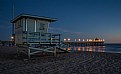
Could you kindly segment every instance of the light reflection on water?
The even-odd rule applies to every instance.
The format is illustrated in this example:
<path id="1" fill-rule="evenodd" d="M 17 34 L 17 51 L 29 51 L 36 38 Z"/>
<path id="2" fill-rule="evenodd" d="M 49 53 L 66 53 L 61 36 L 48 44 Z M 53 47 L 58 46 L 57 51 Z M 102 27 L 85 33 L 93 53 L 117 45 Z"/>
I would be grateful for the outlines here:
<path id="1" fill-rule="evenodd" d="M 86 51 L 99 52 L 104 52 L 105 50 L 105 46 L 87 46 L 85 47 L 69 47 L 68 50 L 71 51 Z"/>
<path id="2" fill-rule="evenodd" d="M 117 53 L 121 53 L 121 44 L 106 44 L 103 46 L 86 46 L 84 47 L 80 46 L 74 47 L 75 46 L 67 48 L 67 50 L 74 51 L 85 51 L 98 52 L 106 52 Z"/>

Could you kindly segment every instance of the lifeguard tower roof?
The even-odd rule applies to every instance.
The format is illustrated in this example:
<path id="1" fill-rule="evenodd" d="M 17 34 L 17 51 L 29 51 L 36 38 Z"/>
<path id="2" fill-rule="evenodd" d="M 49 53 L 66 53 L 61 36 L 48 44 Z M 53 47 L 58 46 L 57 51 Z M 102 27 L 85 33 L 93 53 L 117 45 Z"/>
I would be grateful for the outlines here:
<path id="1" fill-rule="evenodd" d="M 25 18 L 26 18 L 39 19 L 51 22 L 57 21 L 57 19 L 55 18 L 46 17 L 34 15 L 26 14 L 22 14 L 18 16 L 11 21 L 11 23 L 13 23 L 20 19 L 24 17 Z"/>

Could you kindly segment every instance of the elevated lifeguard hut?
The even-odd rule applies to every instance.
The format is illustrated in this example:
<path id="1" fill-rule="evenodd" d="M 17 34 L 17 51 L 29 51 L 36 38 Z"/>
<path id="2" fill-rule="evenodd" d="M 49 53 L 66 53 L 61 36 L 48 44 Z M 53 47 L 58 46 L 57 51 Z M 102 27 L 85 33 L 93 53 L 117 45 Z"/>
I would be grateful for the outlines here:
<path id="1" fill-rule="evenodd" d="M 26 14 L 22 14 L 18 16 L 11 21 L 13 23 L 15 36 L 14 35 L 15 40 L 15 44 L 17 45 L 22 44 L 34 44 L 32 43 L 37 44 L 56 44 L 60 42 L 60 34 L 48 33 L 48 30 L 50 23 L 56 21 L 56 19 L 52 18 L 43 17 L 35 16 Z"/>
<path id="2" fill-rule="evenodd" d="M 30 58 L 31 53 L 32 54 L 38 53 L 38 51 L 51 52 L 55 53 L 56 50 L 56 47 L 52 47 L 54 46 L 58 46 L 56 45 L 60 44 L 61 40 L 60 42 L 60 34 L 50 33 L 48 33 L 48 30 L 50 23 L 55 21 L 58 19 L 45 17 L 35 16 L 26 14 L 22 14 L 18 16 L 11 21 L 13 23 L 14 41 L 17 46 L 24 45 L 25 47 L 25 44 L 28 48 L 28 51 L 27 52 Z M 43 49 L 39 47 L 41 46 L 44 45 L 48 47 L 49 48 L 45 48 Z M 33 50 L 38 50 L 34 52 L 32 52 L 30 51 Z M 55 50 L 53 50 L 54 48 Z"/>

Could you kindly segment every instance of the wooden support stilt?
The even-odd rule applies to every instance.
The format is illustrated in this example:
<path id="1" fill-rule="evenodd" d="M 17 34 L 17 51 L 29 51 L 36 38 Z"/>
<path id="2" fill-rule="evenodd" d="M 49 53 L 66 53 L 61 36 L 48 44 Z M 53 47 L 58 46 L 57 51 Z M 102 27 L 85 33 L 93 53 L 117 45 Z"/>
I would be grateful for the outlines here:
<path id="1" fill-rule="evenodd" d="M 28 47 L 28 59 L 30 59 L 30 49 Z"/>
<path id="2" fill-rule="evenodd" d="M 57 53 L 56 49 L 56 45 L 54 48 L 54 55 L 56 58 L 56 51 Z"/>

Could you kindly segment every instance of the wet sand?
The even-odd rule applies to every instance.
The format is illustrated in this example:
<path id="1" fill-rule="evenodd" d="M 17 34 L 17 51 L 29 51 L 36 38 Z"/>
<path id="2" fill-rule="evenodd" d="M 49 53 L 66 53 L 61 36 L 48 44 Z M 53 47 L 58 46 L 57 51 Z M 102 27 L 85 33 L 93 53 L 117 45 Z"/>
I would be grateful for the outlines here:
<path id="1" fill-rule="evenodd" d="M 33 56 L 33 58 L 29 60 L 25 59 L 23 59 L 17 56 L 16 52 L 18 52 L 14 49 L 13 49 L 14 47 L 9 48 L 5 47 L 0 47 L 0 74 L 121 74 L 121 54 L 119 53 L 115 53 L 97 52 L 88 52 L 84 51 L 68 53 L 64 53 L 58 54 L 55 58 L 53 55 L 47 56 L 36 56 L 38 57 Z"/>

